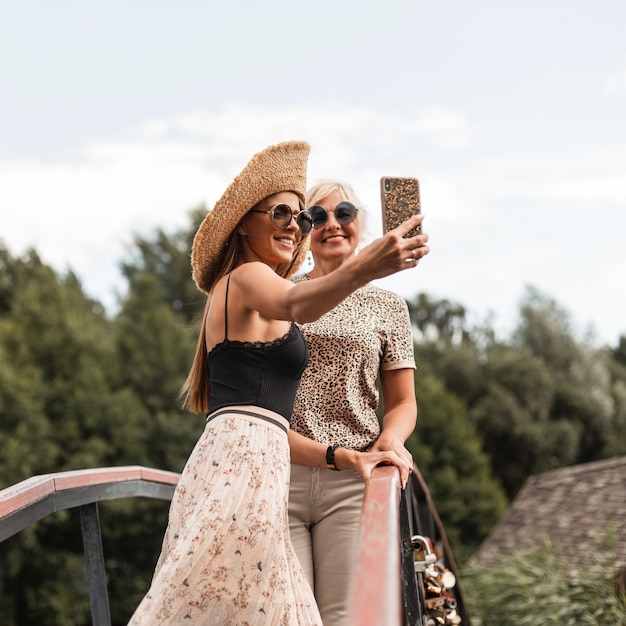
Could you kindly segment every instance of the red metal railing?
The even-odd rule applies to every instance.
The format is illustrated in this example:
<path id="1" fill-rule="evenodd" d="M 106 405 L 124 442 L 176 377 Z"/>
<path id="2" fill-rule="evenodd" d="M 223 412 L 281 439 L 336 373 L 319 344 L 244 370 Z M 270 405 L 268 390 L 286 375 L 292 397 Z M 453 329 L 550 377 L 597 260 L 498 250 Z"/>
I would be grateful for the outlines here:
<path id="1" fill-rule="evenodd" d="M 35 476 L 0 491 L 0 541 L 3 541 L 31 524 L 56 511 L 104 500 L 136 496 L 144 496 L 165 499 L 170 499 L 179 477 L 176 473 L 137 466 L 123 466 L 72 471 Z"/>
<path id="2" fill-rule="evenodd" d="M 392 467 L 380 467 L 375 469 L 366 490 L 362 511 L 358 572 L 351 598 L 351 625 L 356 626 L 421 626 L 426 623 L 443 623 L 440 610 L 435 619 L 426 606 L 434 600 L 428 593 L 433 590 L 426 581 L 427 570 L 422 562 L 415 563 L 415 539 L 427 537 L 437 549 L 437 561 L 453 574 L 456 580 L 455 588 L 450 590 L 446 602 L 452 609 L 447 615 L 455 614 L 455 622 L 445 620 L 445 623 L 457 623 L 461 626 L 470 626 L 470 619 L 465 602 L 456 565 L 441 522 L 425 482 L 416 465 L 405 489 L 401 491 L 398 470 Z"/>
<path id="3" fill-rule="evenodd" d="M 350 609 L 351 621 L 354 626 L 397 626 L 403 622 L 400 556 L 400 533 L 399 518 L 400 496 L 400 483 L 398 470 L 394 467 L 380 467 L 375 469 L 369 482 L 364 497 L 360 530 L 360 547 L 357 574 L 351 598 Z"/>
<path id="4" fill-rule="evenodd" d="M 381 467 L 375 469 L 365 492 L 360 533 L 360 549 L 357 575 L 350 598 L 351 621 L 354 626 L 393 626 L 422 624 L 424 613 L 424 595 L 413 567 L 411 537 L 415 532 L 428 535 L 442 546 L 447 566 L 459 577 L 441 524 L 423 479 L 416 466 L 407 489 L 401 490 L 397 468 Z M 93 626 L 111 626 L 101 534 L 97 505 L 99 501 L 139 496 L 170 500 L 180 476 L 176 473 L 135 466 L 74 471 L 32 477 L 0 492 L 0 542 L 14 535 L 35 522 L 56 511 L 78 507 L 80 511 Z M 460 587 L 456 591 L 463 626 L 470 625 Z"/>
<path id="5" fill-rule="evenodd" d="M 72 471 L 32 477 L 0 492 L 0 542 L 16 534 L 28 526 L 54 512 L 76 507 L 80 509 L 85 559 L 93 626 L 110 626 L 111 622 L 106 581 L 106 576 L 97 503 L 100 501 L 139 496 L 171 500 L 179 474 L 137 466 Z"/>

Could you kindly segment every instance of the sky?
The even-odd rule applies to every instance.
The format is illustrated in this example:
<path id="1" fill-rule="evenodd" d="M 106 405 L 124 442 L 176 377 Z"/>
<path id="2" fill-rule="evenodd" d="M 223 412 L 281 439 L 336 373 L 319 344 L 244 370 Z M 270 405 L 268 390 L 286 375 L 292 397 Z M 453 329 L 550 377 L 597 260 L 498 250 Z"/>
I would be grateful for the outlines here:
<path id="1" fill-rule="evenodd" d="M 614 346 L 626 331 L 626 36 L 626 3 L 622 0 L 430 1 L 317 0 L 309 3 L 280 0 L 148 0 L 0 0 L 0 240 L 14 257 L 32 248 L 60 273 L 72 270 L 80 279 L 86 292 L 114 312 L 125 287 L 118 265 L 130 256 L 134 237 L 187 229 L 191 209 L 203 204 L 210 208 L 253 155 L 273 143 L 294 139 L 310 142 L 309 184 L 330 178 L 351 183 L 368 211 L 368 241 L 381 234 L 379 179 L 385 175 L 418 177 L 431 252 L 418 266 L 378 283 L 410 299 L 419 293 L 464 305 L 470 321 L 488 320 L 504 338 L 517 325 L 521 299 L 533 287 L 569 314 L 575 336 Z"/>

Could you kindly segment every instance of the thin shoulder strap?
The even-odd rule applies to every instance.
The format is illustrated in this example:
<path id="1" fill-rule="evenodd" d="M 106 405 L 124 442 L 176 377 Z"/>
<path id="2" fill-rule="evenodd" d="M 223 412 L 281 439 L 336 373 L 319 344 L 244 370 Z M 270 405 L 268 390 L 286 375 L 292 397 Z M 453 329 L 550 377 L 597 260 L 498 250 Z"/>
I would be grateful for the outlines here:
<path id="1" fill-rule="evenodd" d="M 231 274 L 229 274 L 227 280 L 225 298 L 225 308 L 224 312 L 225 324 L 225 335 L 224 340 L 226 341 L 228 338 L 228 326 L 227 311 L 227 307 L 229 288 L 229 284 L 231 276 Z"/>

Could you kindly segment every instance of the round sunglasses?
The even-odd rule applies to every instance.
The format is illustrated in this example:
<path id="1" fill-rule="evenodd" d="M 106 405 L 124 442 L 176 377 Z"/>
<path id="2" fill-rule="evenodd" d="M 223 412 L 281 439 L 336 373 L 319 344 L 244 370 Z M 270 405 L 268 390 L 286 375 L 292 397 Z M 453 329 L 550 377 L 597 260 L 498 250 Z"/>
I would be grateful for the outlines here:
<path id="1" fill-rule="evenodd" d="M 312 220 L 308 211 L 301 211 L 294 217 L 293 211 L 289 205 L 285 204 L 279 204 L 268 210 L 261 210 L 253 209 L 252 212 L 269 214 L 272 224 L 278 228 L 283 230 L 287 229 L 293 218 L 295 220 L 303 236 L 310 233 L 312 226 Z"/>
<path id="2" fill-rule="evenodd" d="M 318 229 L 324 226 L 328 220 L 328 214 L 332 211 L 337 222 L 342 225 L 346 225 L 351 223 L 356 219 L 358 211 L 357 207 L 349 201 L 343 201 L 337 204 L 335 208 L 329 211 L 318 205 L 310 206 L 308 211 L 312 220 L 312 227 Z"/>

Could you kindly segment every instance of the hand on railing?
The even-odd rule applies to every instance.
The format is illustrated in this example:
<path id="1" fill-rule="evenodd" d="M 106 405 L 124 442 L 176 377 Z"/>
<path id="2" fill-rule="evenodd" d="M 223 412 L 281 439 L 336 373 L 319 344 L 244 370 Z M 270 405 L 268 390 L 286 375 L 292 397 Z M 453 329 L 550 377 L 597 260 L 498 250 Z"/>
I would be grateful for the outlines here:
<path id="1" fill-rule="evenodd" d="M 367 484 L 371 477 L 372 471 L 377 467 L 382 465 L 395 466 L 398 468 L 400 475 L 400 481 L 403 489 L 406 485 L 410 473 L 412 470 L 412 459 L 411 463 L 392 450 L 379 450 L 368 452 L 359 452 L 342 448 L 337 448 L 335 452 L 335 466 L 340 470 L 349 469 L 358 473 L 364 480 Z"/>

